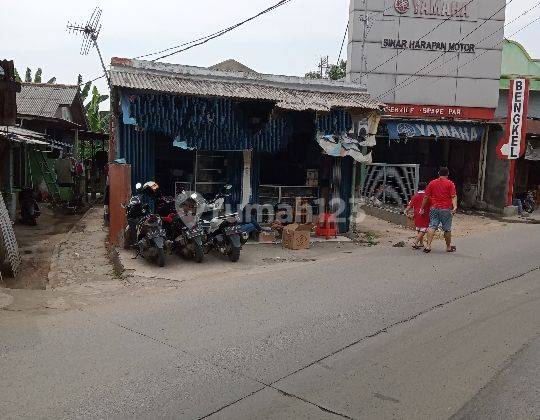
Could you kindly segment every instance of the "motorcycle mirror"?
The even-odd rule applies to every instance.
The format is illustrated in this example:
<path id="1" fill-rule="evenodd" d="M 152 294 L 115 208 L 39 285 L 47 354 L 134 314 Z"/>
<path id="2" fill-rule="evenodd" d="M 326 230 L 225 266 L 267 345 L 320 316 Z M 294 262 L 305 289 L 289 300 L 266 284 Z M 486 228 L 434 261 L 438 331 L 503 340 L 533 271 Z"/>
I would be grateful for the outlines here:
<path id="1" fill-rule="evenodd" d="M 224 190 L 227 191 L 231 190 L 232 189 L 232 185 L 228 184 L 224 186 Z"/>
<path id="2" fill-rule="evenodd" d="M 141 189 L 142 188 L 142 184 L 140 183 L 136 183 L 135 188 L 137 191 Z"/>

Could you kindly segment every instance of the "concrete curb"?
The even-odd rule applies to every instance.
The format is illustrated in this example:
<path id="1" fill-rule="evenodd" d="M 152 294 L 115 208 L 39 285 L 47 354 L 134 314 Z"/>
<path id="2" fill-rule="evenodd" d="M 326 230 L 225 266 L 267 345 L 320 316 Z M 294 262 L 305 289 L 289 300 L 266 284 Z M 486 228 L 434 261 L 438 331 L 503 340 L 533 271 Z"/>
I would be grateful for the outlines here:
<path id="1" fill-rule="evenodd" d="M 119 254 L 118 249 L 107 240 L 105 243 L 105 246 L 107 250 L 107 254 L 112 265 L 114 274 L 121 277 L 124 275 L 126 270 L 123 264 Z"/>

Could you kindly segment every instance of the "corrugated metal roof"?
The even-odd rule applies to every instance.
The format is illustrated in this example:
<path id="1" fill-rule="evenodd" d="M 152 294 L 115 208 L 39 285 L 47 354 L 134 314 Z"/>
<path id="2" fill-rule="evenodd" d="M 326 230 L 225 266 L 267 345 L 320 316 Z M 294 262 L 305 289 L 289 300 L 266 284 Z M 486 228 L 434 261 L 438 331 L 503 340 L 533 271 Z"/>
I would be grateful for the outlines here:
<path id="1" fill-rule="evenodd" d="M 38 145 L 48 145 L 47 136 L 41 133 L 26 129 L 14 126 L 9 126 L 11 127 L 6 127 L 6 130 L 0 130 L 0 136 L 4 137 L 9 141 Z"/>
<path id="2" fill-rule="evenodd" d="M 57 111 L 60 106 L 71 106 L 75 101 L 78 90 L 78 85 L 76 85 L 21 83 L 21 92 L 17 94 L 17 114 L 22 115 L 50 118 L 58 118 L 56 115 Z"/>
<path id="3" fill-rule="evenodd" d="M 370 97 L 363 86 L 341 81 L 315 80 L 290 76 L 282 76 L 212 70 L 205 68 L 158 63 L 139 60 L 121 59 L 113 59 L 111 66 L 111 81 L 113 86 L 143 90 L 176 94 L 245 99 L 253 99 L 275 101 L 277 107 L 289 110 L 304 110 L 329 111 L 334 107 L 364 109 L 379 109 L 383 104 Z"/>

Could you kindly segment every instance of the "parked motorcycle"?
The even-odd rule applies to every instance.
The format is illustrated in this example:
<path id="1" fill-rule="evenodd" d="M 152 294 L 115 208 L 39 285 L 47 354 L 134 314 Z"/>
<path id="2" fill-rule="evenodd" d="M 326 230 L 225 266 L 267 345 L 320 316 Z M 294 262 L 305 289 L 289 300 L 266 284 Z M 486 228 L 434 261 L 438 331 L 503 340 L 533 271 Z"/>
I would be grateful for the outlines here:
<path id="1" fill-rule="evenodd" d="M 21 217 L 20 219 L 21 223 L 27 224 L 31 226 L 37 226 L 37 218 L 41 215 L 40 209 L 38 203 L 36 199 L 36 194 L 34 190 L 30 188 L 24 188 L 20 193 L 20 213 Z"/>
<path id="2" fill-rule="evenodd" d="M 136 194 L 131 197 L 128 203 L 121 206 L 126 210 L 127 225 L 124 231 L 124 248 L 129 249 L 133 247 L 137 240 L 137 226 L 142 219 L 149 213 L 149 209 L 148 205 L 143 203 L 142 198 L 142 184 L 138 183 L 136 185 Z"/>
<path id="3" fill-rule="evenodd" d="M 137 251 L 137 256 L 142 255 L 145 259 L 155 262 L 160 267 L 165 266 L 165 251 L 168 245 L 166 233 L 163 228 L 161 218 L 157 215 L 149 213 L 149 206 L 142 201 L 143 189 L 141 184 L 136 184 L 136 190 L 137 194 L 132 197 L 128 203 L 124 206 L 127 215 L 128 223 L 124 232 L 124 248 L 136 247 Z"/>
<path id="4" fill-rule="evenodd" d="M 150 214 L 141 220 L 137 227 L 137 240 L 136 247 L 139 255 L 142 255 L 145 259 L 156 262 L 159 267 L 163 267 L 165 263 L 166 233 L 162 225 L 162 220 L 158 215 Z"/>
<path id="5" fill-rule="evenodd" d="M 198 263 L 202 262 L 204 258 L 204 232 L 200 223 L 200 216 L 206 205 L 204 198 L 199 193 L 184 191 L 175 198 L 169 197 L 161 197 L 158 201 L 158 211 L 162 216 L 163 221 L 167 235 L 172 244 L 172 251 L 179 256 L 192 259 Z"/>
<path id="6" fill-rule="evenodd" d="M 215 249 L 220 253 L 227 256 L 233 263 L 239 260 L 242 247 L 248 240 L 251 232 L 261 230 L 259 226 L 256 222 L 244 223 L 240 223 L 239 218 L 237 213 L 225 214 L 223 206 L 226 198 L 230 195 L 229 192 L 233 186 L 226 185 L 223 191 L 217 194 L 205 209 L 202 218 L 202 223 L 205 234 L 205 252 Z"/>
<path id="7" fill-rule="evenodd" d="M 536 210 L 537 206 L 534 193 L 532 191 L 528 191 L 525 195 L 522 202 L 523 210 L 529 213 L 533 213 Z"/>

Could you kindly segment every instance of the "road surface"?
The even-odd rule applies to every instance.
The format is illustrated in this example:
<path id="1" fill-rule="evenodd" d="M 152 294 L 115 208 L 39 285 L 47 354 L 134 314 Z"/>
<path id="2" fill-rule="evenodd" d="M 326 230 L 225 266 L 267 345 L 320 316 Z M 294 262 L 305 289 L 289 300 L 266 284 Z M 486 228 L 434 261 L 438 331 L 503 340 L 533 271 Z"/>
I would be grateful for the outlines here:
<path id="1" fill-rule="evenodd" d="M 0 313 L 0 417 L 4 418 L 151 418 L 271 419 L 476 418 L 540 416 L 538 380 L 540 319 L 540 225 L 513 225 L 506 229 L 462 239 L 455 254 L 444 253 L 439 242 L 429 256 L 404 248 L 375 247 L 337 254 L 335 258 L 292 265 L 283 264 L 256 275 L 242 273 L 189 280 L 158 293 L 126 295 L 112 302 L 75 311 L 35 313 Z"/>

